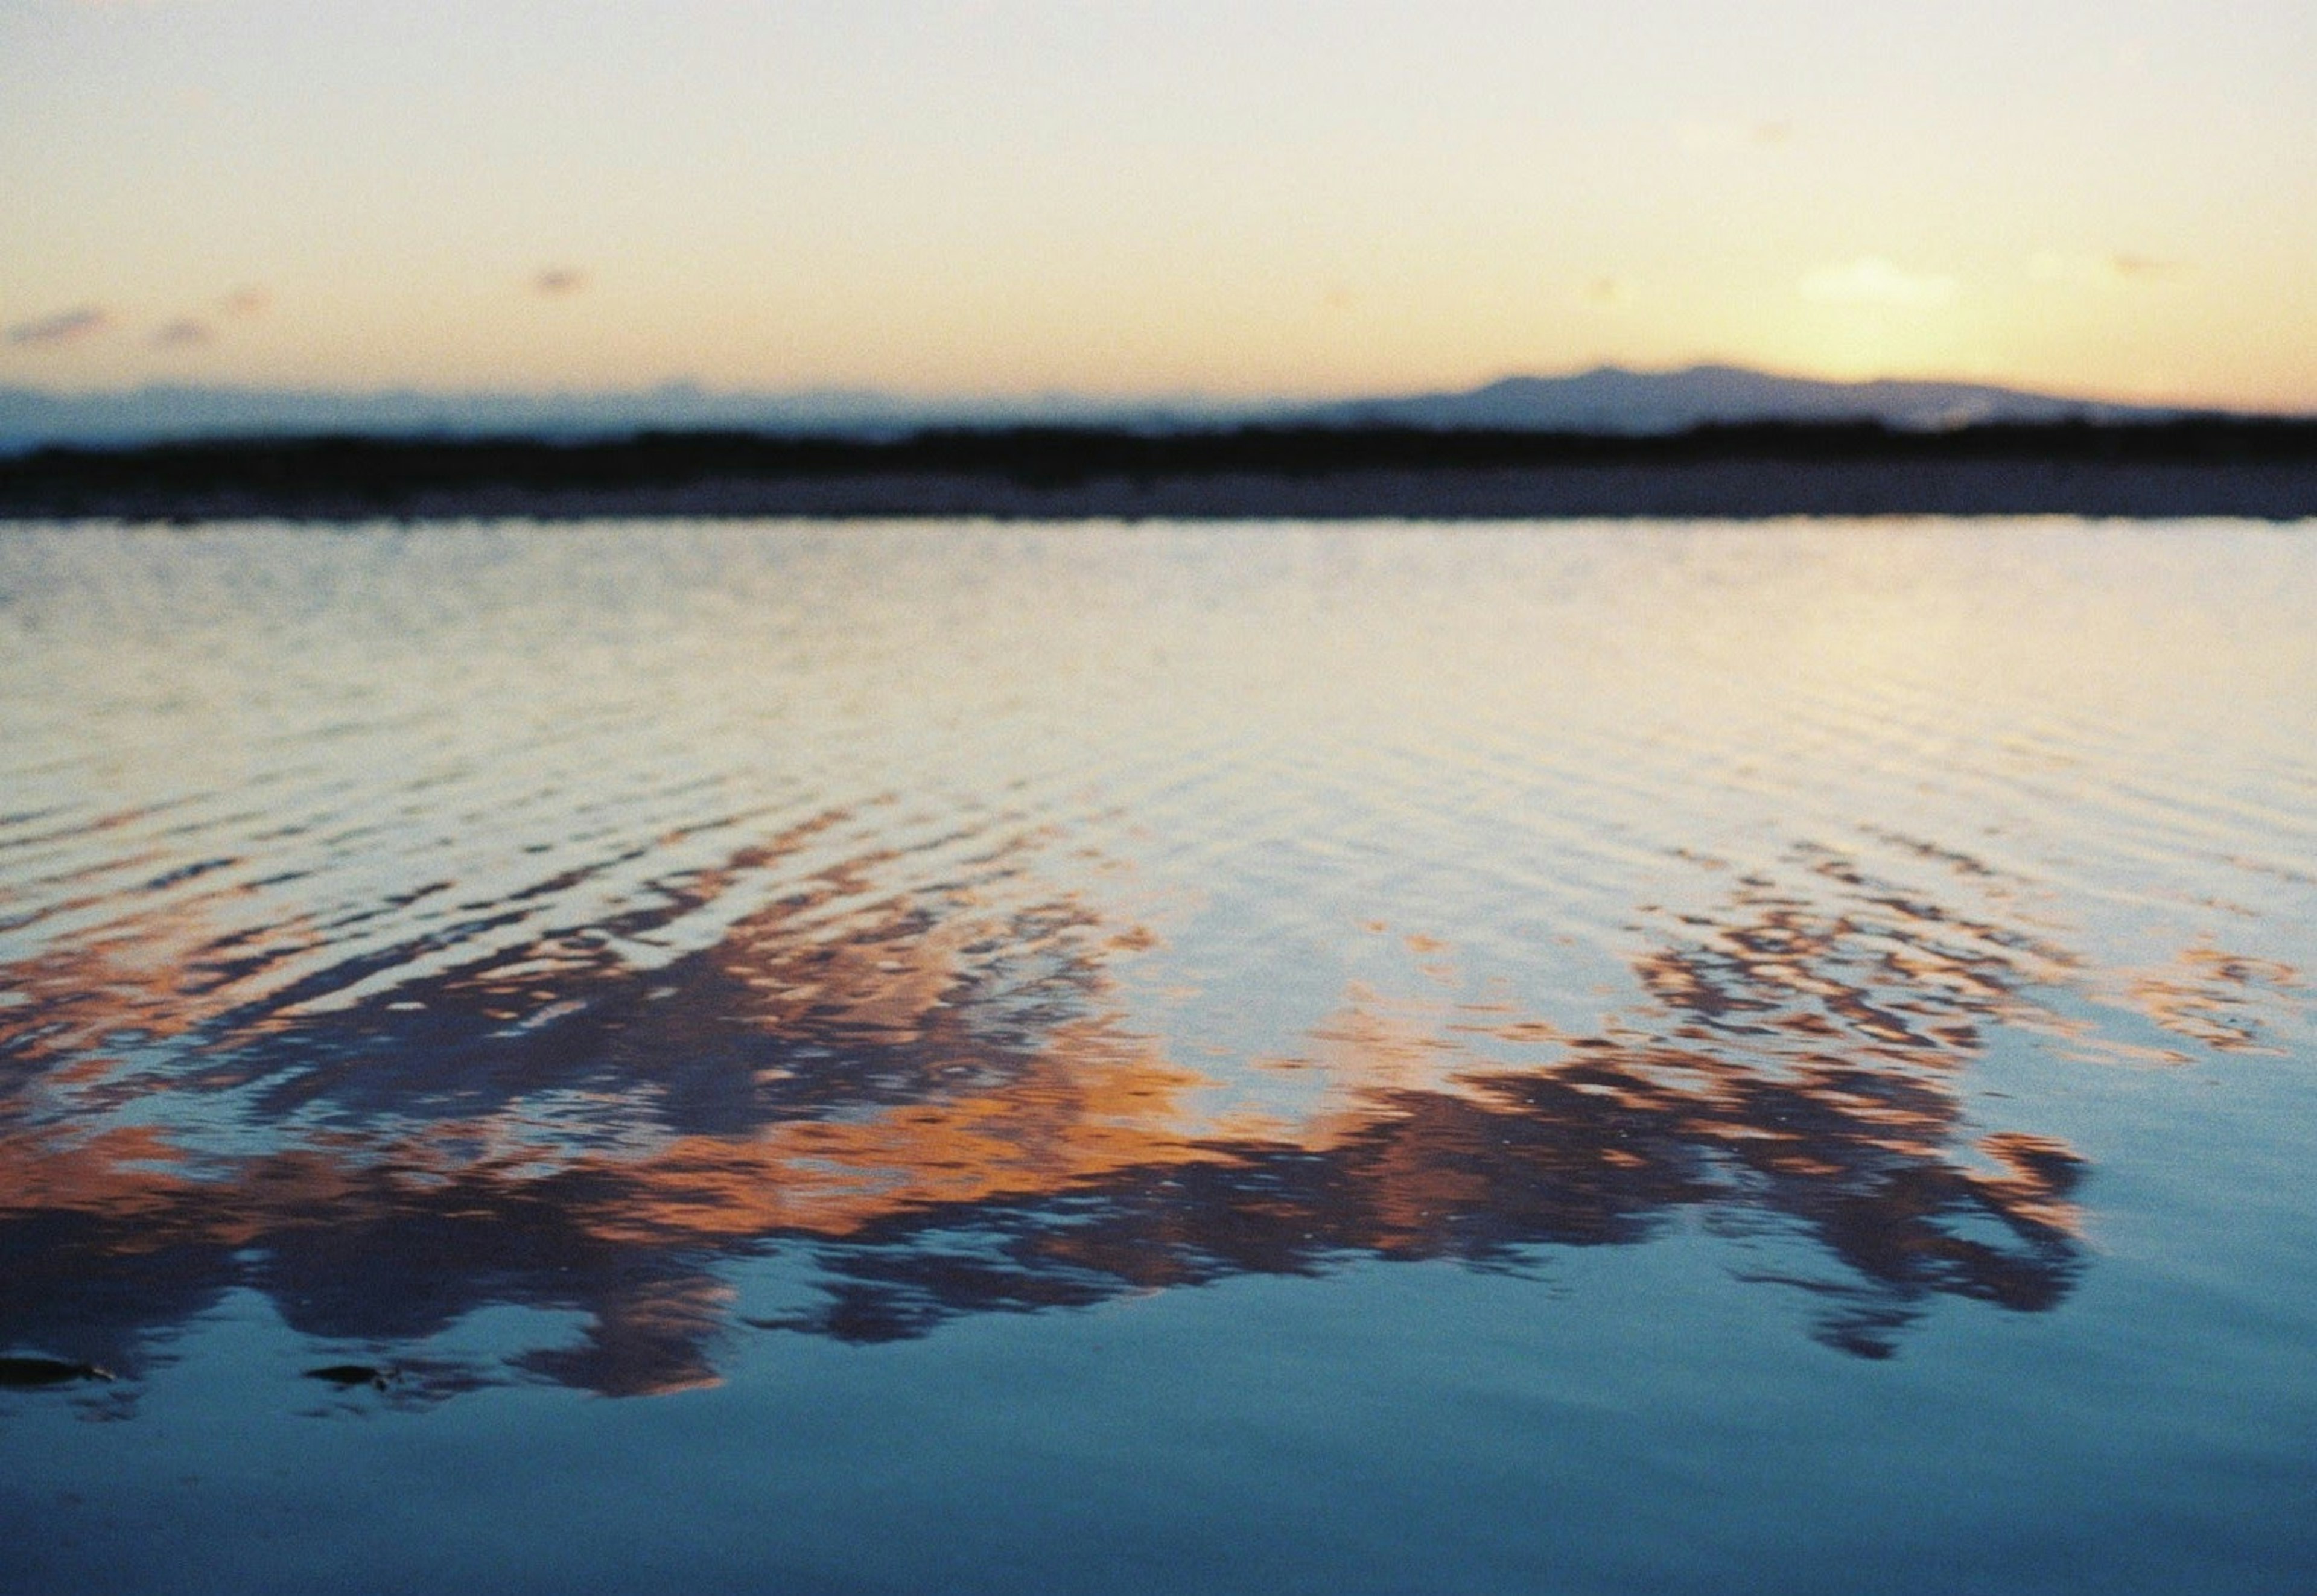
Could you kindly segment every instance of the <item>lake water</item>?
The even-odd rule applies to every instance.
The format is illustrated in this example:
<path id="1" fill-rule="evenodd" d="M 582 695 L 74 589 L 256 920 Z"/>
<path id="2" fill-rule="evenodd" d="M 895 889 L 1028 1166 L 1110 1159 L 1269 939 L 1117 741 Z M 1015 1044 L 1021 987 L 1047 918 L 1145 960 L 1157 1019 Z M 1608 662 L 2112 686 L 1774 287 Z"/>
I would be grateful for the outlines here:
<path id="1" fill-rule="evenodd" d="M 32 1592 L 2290 1592 L 2317 1579 L 2317 526 L 1865 522 L 1492 526 L 634 525 L 14 529 L 0 536 L 0 1353 L 103 1369 L 0 1365 L 0 1591 Z"/>

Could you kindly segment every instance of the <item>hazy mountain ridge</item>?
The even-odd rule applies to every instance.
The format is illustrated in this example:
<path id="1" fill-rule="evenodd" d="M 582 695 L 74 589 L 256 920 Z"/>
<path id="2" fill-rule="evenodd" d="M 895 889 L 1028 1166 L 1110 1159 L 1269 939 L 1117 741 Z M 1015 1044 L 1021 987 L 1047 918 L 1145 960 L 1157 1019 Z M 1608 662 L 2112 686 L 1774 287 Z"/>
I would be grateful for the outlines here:
<path id="1" fill-rule="evenodd" d="M 1985 422 L 2155 422 L 2188 413 L 1972 383 L 1908 380 L 1834 382 L 1723 365 L 1702 365 L 1661 372 L 1606 366 L 1563 376 L 1512 375 L 1471 390 L 1321 401 L 1212 399 L 1194 396 L 1143 400 L 1101 399 L 1067 394 L 934 400 L 869 390 L 716 391 L 688 383 L 598 393 L 351 391 L 158 384 L 115 392 L 60 393 L 23 387 L 0 387 L 0 449 L 17 452 L 49 444 L 125 445 L 179 439 L 338 434 L 384 435 L 606 437 L 649 430 L 756 432 L 883 437 L 933 427 L 1039 425 L 1096 426 L 1162 432 L 1254 423 L 1504 429 L 1633 435 L 1679 432 L 1704 424 L 1757 421 L 1871 421 L 1913 431 Z"/>
<path id="2" fill-rule="evenodd" d="M 2077 419 L 2110 423 L 2170 419 L 2187 413 L 2182 408 L 2134 406 L 1974 383 L 1897 379 L 1842 382 L 1785 376 L 1743 367 L 1706 364 L 1659 373 L 1607 366 L 1560 377 L 1512 376 L 1468 390 L 1349 401 L 1323 412 L 1346 423 L 1454 428 L 1505 428 L 1627 434 L 1677 432 L 1701 425 L 1758 421 L 1872 421 L 1912 431 L 1990 422 L 2048 422 Z"/>

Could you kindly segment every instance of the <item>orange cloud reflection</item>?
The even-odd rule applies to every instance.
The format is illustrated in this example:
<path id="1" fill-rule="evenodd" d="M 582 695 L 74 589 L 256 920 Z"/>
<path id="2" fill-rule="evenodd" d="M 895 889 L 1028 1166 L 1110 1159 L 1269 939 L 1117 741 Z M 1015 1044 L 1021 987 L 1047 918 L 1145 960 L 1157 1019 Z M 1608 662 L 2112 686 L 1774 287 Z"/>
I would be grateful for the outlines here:
<path id="1" fill-rule="evenodd" d="M 1786 1262 L 1760 1275 L 1803 1291 L 1829 1344 L 1879 1357 L 1942 1295 L 2035 1312 L 2062 1300 L 2083 1265 L 2071 1194 L 2083 1163 L 2054 1137 L 1976 1124 L 1965 1078 L 1991 1030 L 2052 1026 L 2029 994 L 2071 972 L 2068 955 L 2003 922 L 1875 881 L 1837 852 L 1800 850 L 1778 876 L 1741 876 L 1710 911 L 1668 917 L 1632 959 L 1637 998 L 1585 1035 L 1509 1006 L 1449 1003 L 1446 948 L 1424 944 L 1432 995 L 1418 1003 L 1357 987 L 1306 1038 L 1326 1102 L 1299 1119 L 1203 1111 L 1209 1080 L 1130 1027 L 1113 964 L 1152 945 L 1152 932 L 1040 882 L 1027 839 L 970 886 L 881 893 L 881 855 L 836 862 L 731 923 L 715 945 L 646 971 L 615 951 L 652 917 L 555 935 L 351 1000 L 327 973 L 250 994 L 149 962 L 156 948 L 201 964 L 200 919 L 155 920 L 144 963 L 95 951 L 44 954 L 6 973 L 40 1002 L 0 1010 L 0 1054 L 11 1071 L 0 1133 L 0 1249 L 13 1262 L 0 1340 L 134 1370 L 145 1340 L 239 1287 L 264 1291 L 292 1326 L 318 1338 L 412 1348 L 495 1302 L 585 1312 L 583 1343 L 520 1354 L 512 1372 L 625 1395 L 712 1380 L 712 1344 L 735 1326 L 730 1267 L 774 1250 L 810 1260 L 818 1302 L 756 1323 L 865 1341 L 919 1334 L 958 1314 L 1072 1305 L 1248 1272 L 1316 1272 L 1354 1259 L 1445 1259 L 1526 1268 L 1544 1248 L 1640 1242 L 1686 1209 L 1730 1215 Z M 666 887 L 658 918 L 711 902 L 828 830 L 816 823 Z M 2154 1008 L 2234 1036 L 2206 1000 L 2151 986 Z M 2193 968 L 2218 980 L 2234 965 L 2196 955 Z"/>

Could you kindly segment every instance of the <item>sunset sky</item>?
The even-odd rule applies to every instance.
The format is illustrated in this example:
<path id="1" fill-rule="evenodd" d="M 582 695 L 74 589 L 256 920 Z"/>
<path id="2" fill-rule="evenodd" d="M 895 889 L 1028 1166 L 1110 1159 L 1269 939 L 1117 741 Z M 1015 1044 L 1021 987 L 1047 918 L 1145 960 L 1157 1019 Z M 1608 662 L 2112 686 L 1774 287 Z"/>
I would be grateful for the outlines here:
<path id="1" fill-rule="evenodd" d="M 915 393 L 1322 394 L 1467 385 L 1508 372 L 1725 360 L 1815 376 L 1962 376 L 2107 397 L 2317 410 L 2317 6 L 2305 0 L 1950 0 L 1946 3 L 1252 0 L 1064 4 L 1056 0 L 0 0 L 0 382 L 79 390 L 161 381 L 370 388 L 884 387 Z"/>

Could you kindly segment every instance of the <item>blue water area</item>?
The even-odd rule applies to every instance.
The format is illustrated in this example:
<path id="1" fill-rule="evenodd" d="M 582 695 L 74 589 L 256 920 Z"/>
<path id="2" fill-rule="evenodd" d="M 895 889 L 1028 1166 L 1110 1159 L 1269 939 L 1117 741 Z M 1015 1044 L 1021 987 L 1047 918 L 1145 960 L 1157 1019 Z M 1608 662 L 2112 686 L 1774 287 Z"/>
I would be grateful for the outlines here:
<path id="1" fill-rule="evenodd" d="M 2231 523 L 1890 522 L 1477 527 L 698 524 L 23 528 L 0 539 L 0 1591 L 345 1592 L 2305 1592 L 2317 1586 L 2317 529 Z"/>

